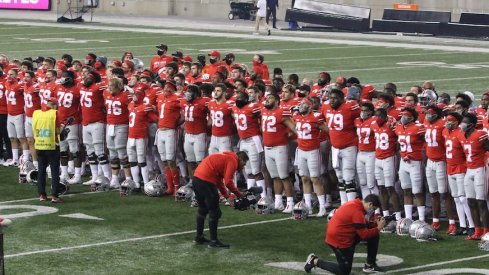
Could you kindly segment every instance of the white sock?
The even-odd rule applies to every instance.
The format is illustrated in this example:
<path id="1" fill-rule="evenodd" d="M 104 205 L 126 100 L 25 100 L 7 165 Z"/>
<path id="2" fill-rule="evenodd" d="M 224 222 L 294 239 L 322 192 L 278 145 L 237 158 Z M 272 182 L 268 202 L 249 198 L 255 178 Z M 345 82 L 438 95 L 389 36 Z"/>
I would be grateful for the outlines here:
<path id="1" fill-rule="evenodd" d="M 132 176 L 133 179 L 136 184 L 139 185 L 140 180 L 139 176 L 140 172 L 139 173 L 139 168 L 137 165 L 135 166 L 130 167 L 131 172 Z"/>
<path id="2" fill-rule="evenodd" d="M 417 206 L 417 208 L 420 222 L 421 221 L 425 221 L 425 206 Z"/>
<path id="3" fill-rule="evenodd" d="M 396 220 L 397 221 L 401 219 L 402 217 L 401 216 L 401 212 L 395 212 Z"/>
<path id="4" fill-rule="evenodd" d="M 81 172 L 80 175 L 81 176 L 85 174 L 85 172 L 86 164 L 84 160 L 81 164 L 80 171 Z"/>
<path id="5" fill-rule="evenodd" d="M 254 179 L 249 179 L 248 177 L 247 182 L 247 189 L 251 189 L 249 188 L 256 186 L 256 180 Z"/>
<path id="6" fill-rule="evenodd" d="M 306 206 L 310 209 L 312 209 L 312 204 L 311 202 L 312 198 L 312 194 L 304 194 L 304 198 Z"/>
<path id="7" fill-rule="evenodd" d="M 362 195 L 362 198 L 364 198 L 371 193 L 370 190 L 367 185 L 363 186 L 362 184 L 360 187 Z"/>
<path id="8" fill-rule="evenodd" d="M 278 207 L 283 206 L 282 197 L 282 195 L 277 195 L 276 193 L 275 198 L 275 208 L 280 208 Z"/>
<path id="9" fill-rule="evenodd" d="M 455 224 L 455 220 L 453 219 L 449 219 L 449 223 L 450 225 Z"/>
<path id="10" fill-rule="evenodd" d="M 79 179 L 81 176 L 81 168 L 79 167 L 75 167 L 75 171 L 74 176 L 75 179 Z"/>
<path id="11" fill-rule="evenodd" d="M 345 191 L 339 191 L 340 196 L 341 204 L 342 205 L 348 201 L 348 198 Z"/>
<path id="12" fill-rule="evenodd" d="M 293 206 L 294 204 L 293 197 L 287 197 L 287 206 Z"/>
<path id="13" fill-rule="evenodd" d="M 29 150 L 23 150 L 23 159 L 24 161 L 28 161 L 29 160 L 30 152 Z"/>
<path id="14" fill-rule="evenodd" d="M 385 210 L 384 209 L 383 214 L 384 217 L 389 216 L 389 210 Z"/>
<path id="15" fill-rule="evenodd" d="M 263 191 L 262 189 L 261 197 L 266 197 L 267 193 L 267 188 L 265 184 L 265 180 L 263 179 L 261 180 L 256 180 L 256 182 L 257 186 L 262 187 Z"/>
<path id="16" fill-rule="evenodd" d="M 67 178 L 68 176 L 68 166 L 61 166 L 61 177 Z"/>
<path id="17" fill-rule="evenodd" d="M 439 218 L 433 218 L 432 221 L 435 222 L 439 222 Z M 419 208 L 419 207 L 418 206 L 418 208 Z"/>
<path id="18" fill-rule="evenodd" d="M 317 196 L 318 198 L 320 208 L 325 208 L 326 201 L 325 196 L 325 195 L 319 195 Z"/>
<path id="19" fill-rule="evenodd" d="M 36 160 L 37 161 L 33 161 L 33 164 L 37 171 L 38 167 L 38 161 Z"/>
<path id="20" fill-rule="evenodd" d="M 14 161 L 18 162 L 19 158 L 19 149 L 12 149 L 12 153 L 13 159 Z"/>
<path id="21" fill-rule="evenodd" d="M 412 220 L 412 217 L 413 205 L 404 204 L 406 205 L 404 205 L 405 213 L 405 217 L 408 219 Z"/>
<path id="22" fill-rule="evenodd" d="M 97 179 L 98 175 L 98 165 L 96 164 L 90 164 L 90 169 L 92 174 L 92 178 L 93 180 Z"/>
<path id="23" fill-rule="evenodd" d="M 105 164 L 101 165 L 101 166 L 103 170 L 103 175 L 109 179 L 111 179 L 112 174 L 111 169 L 109 164 Z"/>
<path id="24" fill-rule="evenodd" d="M 143 183 L 145 184 L 149 182 L 149 178 L 148 167 L 146 166 L 142 167 L 141 168 L 141 175 L 142 173 Z"/>
<path id="25" fill-rule="evenodd" d="M 357 196 L 357 193 L 355 192 L 346 192 L 347 200 L 350 201 L 355 200 Z"/>
<path id="26" fill-rule="evenodd" d="M 454 198 L 457 214 L 459 219 L 460 227 L 465 228 L 467 227 L 467 224 L 465 216 L 464 208 L 459 198 L 457 197 L 458 198 Z"/>
<path id="27" fill-rule="evenodd" d="M 475 227 L 473 219 L 471 215 L 470 207 L 468 205 L 468 201 L 466 197 L 459 197 L 460 200 L 464 208 L 464 211 L 468 221 L 470 229 Z"/>

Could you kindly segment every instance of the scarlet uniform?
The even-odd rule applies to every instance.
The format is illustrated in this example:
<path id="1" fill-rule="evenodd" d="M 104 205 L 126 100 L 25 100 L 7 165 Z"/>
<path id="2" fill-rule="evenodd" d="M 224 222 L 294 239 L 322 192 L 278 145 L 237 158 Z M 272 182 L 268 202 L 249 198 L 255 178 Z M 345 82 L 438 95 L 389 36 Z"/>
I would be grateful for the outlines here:
<path id="1" fill-rule="evenodd" d="M 336 109 L 333 109 L 329 103 L 323 105 L 322 112 L 326 120 L 327 125 L 329 129 L 330 138 L 332 146 L 338 149 L 343 149 L 352 146 L 357 146 L 358 140 L 355 129 L 355 124 L 354 122 L 357 117 L 359 117 L 360 111 L 360 107 L 356 101 L 347 100 Z"/>
<path id="2" fill-rule="evenodd" d="M 281 100 L 280 104 L 280 108 L 284 109 L 290 112 L 292 112 L 292 110 L 297 108 L 299 104 L 299 98 L 294 98 L 288 101 Z"/>
<path id="3" fill-rule="evenodd" d="M 371 128 L 372 124 L 374 123 L 375 117 L 371 117 L 363 121 L 360 117 L 355 119 L 355 125 L 358 138 L 358 148 L 359 150 L 356 161 L 356 168 L 358 176 L 360 186 L 362 190 L 363 197 L 369 194 L 371 190 L 375 187 L 375 176 L 374 172 L 375 162 L 375 136 Z"/>
<path id="4" fill-rule="evenodd" d="M 234 114 L 235 122 L 238 134 L 241 139 L 246 139 L 254 136 L 258 136 L 260 133 L 260 129 L 259 120 L 258 116 L 260 113 L 261 106 L 256 103 L 251 103 L 241 108 L 235 106 L 231 108 Z"/>
<path id="5" fill-rule="evenodd" d="M 459 133 L 458 137 L 463 147 L 466 158 L 467 170 L 464 179 L 464 184 L 466 196 L 468 198 L 480 200 L 486 200 L 488 190 L 487 181 L 485 175 L 485 155 L 486 151 L 484 145 L 488 137 L 486 132 L 481 130 L 476 130 L 471 133 L 469 137 L 466 137 L 464 131 Z"/>
<path id="6" fill-rule="evenodd" d="M 394 185 L 396 173 L 395 168 L 395 156 L 396 152 L 397 136 L 395 132 L 395 125 L 396 127 L 395 119 L 389 116 L 386 122 L 380 126 L 376 122 L 372 124 L 372 129 L 375 134 L 376 145 L 375 156 L 376 157 L 375 164 L 375 177 L 379 186 L 393 187 Z"/>
<path id="7" fill-rule="evenodd" d="M 181 110 L 180 102 L 180 98 L 175 94 L 168 95 L 162 94 L 157 97 L 157 102 L 159 117 L 158 124 L 159 128 L 176 129 L 178 125 L 178 123 L 180 116 L 180 108 Z"/>
<path id="8" fill-rule="evenodd" d="M 143 138 L 147 138 L 148 132 L 149 121 L 157 119 L 157 115 L 152 109 L 151 105 L 143 104 L 136 106 L 132 102 L 128 104 L 129 120 L 129 125 L 128 138 L 139 139 Z"/>
<path id="9" fill-rule="evenodd" d="M 443 131 L 445 128 L 445 120 L 441 119 L 437 119 L 433 124 L 426 120 L 425 119 L 424 126 L 426 130 L 425 134 L 426 148 L 426 155 L 428 159 L 426 166 L 426 176 L 430 193 L 446 193 L 448 188 L 447 184 L 446 161 L 445 141 L 443 137 Z"/>
<path id="10" fill-rule="evenodd" d="M 173 59 L 171 56 L 165 55 L 159 56 L 159 55 L 153 57 L 150 62 L 150 70 L 155 73 L 158 73 L 161 69 L 165 67 L 167 63 L 169 63 L 173 61 Z"/>
<path id="11" fill-rule="evenodd" d="M 129 116 L 128 105 L 130 101 L 128 92 L 122 92 L 114 96 L 107 90 L 104 90 L 104 96 L 105 106 L 107 115 L 106 119 L 106 123 L 112 125 L 120 125 L 129 123 Z"/>
<path id="12" fill-rule="evenodd" d="M 272 110 L 265 108 L 262 109 L 261 122 L 263 141 L 265 148 L 265 160 L 266 166 L 272 178 L 279 178 L 284 179 L 288 177 L 288 154 L 289 156 L 288 147 L 288 128 L 281 122 L 286 119 L 290 119 L 291 115 L 290 110 L 288 110 L 278 107 Z"/>
<path id="13" fill-rule="evenodd" d="M 13 116 L 20 115 L 25 113 L 24 108 L 24 96 L 23 85 L 15 80 L 11 84 L 9 81 L 5 81 L 5 87 L 8 115 Z"/>
<path id="14" fill-rule="evenodd" d="M 190 102 L 185 99 L 181 100 L 182 109 L 185 122 L 184 127 L 185 136 L 184 141 L 184 150 L 187 162 L 201 162 L 205 156 L 206 150 L 207 117 L 209 112 L 208 107 L 209 98 L 198 98 Z"/>
<path id="15" fill-rule="evenodd" d="M 449 130 L 445 128 L 443 131 L 443 135 L 445 142 L 446 156 L 447 168 L 448 180 L 452 196 L 452 197 L 457 198 L 461 196 L 465 196 L 464 185 L 464 179 L 467 169 L 465 155 L 463 147 L 459 139 L 459 136 L 462 132 L 459 127 L 454 130 Z"/>
<path id="16" fill-rule="evenodd" d="M 81 94 L 80 102 L 82 113 L 82 124 L 85 126 L 91 123 L 105 123 L 106 119 L 105 109 L 104 102 L 104 98 L 103 94 L 106 87 L 103 83 L 95 83 L 87 87 L 80 84 L 80 96 Z"/>
<path id="17" fill-rule="evenodd" d="M 235 104 L 231 101 L 228 101 L 218 104 L 216 100 L 211 100 L 208 105 L 210 116 L 212 123 L 211 133 L 212 133 L 210 146 L 209 147 L 209 154 L 222 151 L 231 150 L 231 140 L 230 138 L 233 132 L 233 127 L 232 106 Z"/>
<path id="18" fill-rule="evenodd" d="M 319 125 L 324 124 L 324 118 L 320 112 L 312 112 L 304 116 L 297 113 L 293 116 L 296 125 L 298 148 L 296 156 L 296 163 L 298 167 L 300 176 L 315 177 L 319 177 L 320 173 L 321 158 L 319 152 L 320 145 L 319 136 L 320 132 Z"/>
<path id="19" fill-rule="evenodd" d="M 269 80 L 269 70 L 267 65 L 262 63 L 254 62 L 253 63 L 253 72 L 254 70 L 255 74 L 260 75 L 263 80 Z"/>
<path id="20" fill-rule="evenodd" d="M 55 95 L 55 91 L 56 91 L 58 84 L 54 81 L 52 81 L 48 83 L 44 82 L 40 82 L 39 84 L 39 88 L 40 90 L 39 95 L 41 99 L 41 106 L 42 108 L 46 108 L 48 99 Z"/>
<path id="21" fill-rule="evenodd" d="M 36 83 L 32 85 L 25 85 L 24 88 L 24 97 L 25 111 L 26 117 L 32 118 L 32 115 L 35 110 L 41 109 L 41 100 L 39 94 L 39 89 Z"/>
<path id="22" fill-rule="evenodd" d="M 67 136 L 65 140 L 60 142 L 60 152 L 66 152 L 77 153 L 79 150 L 79 145 L 80 125 L 82 120 L 80 106 L 80 85 L 75 85 L 71 87 L 66 87 L 62 85 L 58 85 L 56 90 L 52 91 L 58 100 L 58 114 L 60 121 L 66 121 L 70 117 L 74 118 L 72 124 L 67 126 L 70 131 Z"/>
<path id="23" fill-rule="evenodd" d="M 203 83 L 204 81 L 204 79 L 203 79 L 201 74 L 197 75 L 199 76 L 194 77 L 191 75 L 187 75 L 186 78 L 186 82 L 190 84 L 193 84 L 199 82 Z"/>
<path id="24" fill-rule="evenodd" d="M 424 138 L 425 130 L 424 125 L 410 122 L 406 127 L 401 124 L 397 125 L 395 130 L 398 137 L 398 141 L 400 145 L 400 151 L 402 159 L 400 163 L 399 174 L 402 189 L 412 189 L 413 194 L 418 194 L 423 191 L 422 184 L 423 184 L 422 173 L 423 166 L 422 161 L 423 156 L 422 151 L 424 144 Z"/>
<path id="25" fill-rule="evenodd" d="M 374 124 L 374 117 L 372 117 L 365 120 L 363 120 L 359 118 L 356 118 L 354 122 L 355 124 L 357 134 L 359 142 L 358 143 L 358 147 L 359 151 L 366 151 L 371 152 L 375 151 L 375 138 L 372 132 L 371 126 Z"/>

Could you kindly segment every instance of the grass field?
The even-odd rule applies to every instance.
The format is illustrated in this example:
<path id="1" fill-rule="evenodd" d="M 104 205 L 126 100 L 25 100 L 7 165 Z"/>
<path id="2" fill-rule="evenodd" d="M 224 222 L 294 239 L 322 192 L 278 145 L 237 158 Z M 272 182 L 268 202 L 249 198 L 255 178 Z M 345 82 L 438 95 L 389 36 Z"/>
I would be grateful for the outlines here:
<path id="1" fill-rule="evenodd" d="M 314 252 L 324 258 L 333 259 L 330 249 L 323 243 L 326 220 L 313 218 L 298 222 L 282 214 L 258 216 L 251 211 L 241 213 L 224 206 L 219 233 L 222 240 L 232 245 L 230 250 L 212 250 L 192 244 L 196 209 L 185 203 L 175 203 L 169 198 L 150 198 L 140 195 L 120 198 L 117 192 L 89 193 L 86 186 L 74 186 L 63 204 L 55 205 L 37 202 L 35 187 L 17 184 L 17 169 L 0 167 L 0 216 L 29 211 L 31 206 L 46 206 L 57 213 L 14 219 L 14 225 L 5 231 L 6 274 L 276 274 L 301 274 L 293 268 L 301 268 L 308 253 Z M 154 45 L 164 42 L 170 47 L 170 51 L 181 50 L 192 57 L 216 49 L 235 52 L 238 62 L 250 65 L 254 53 L 263 52 L 269 68 L 282 67 L 285 75 L 296 72 L 301 77 L 316 79 L 319 71 L 328 71 L 333 75 L 356 76 L 364 83 L 373 84 L 380 88 L 385 81 L 397 83 L 401 92 L 405 92 L 410 86 L 428 80 L 434 81 L 438 91 L 446 91 L 453 95 L 461 91 L 469 90 L 479 95 L 488 88 L 489 70 L 489 54 L 393 47 L 303 42 L 300 38 L 288 42 L 269 39 L 207 37 L 188 34 L 183 35 L 146 33 L 143 28 L 138 32 L 60 28 L 55 26 L 13 26 L 0 23 L 0 52 L 19 59 L 30 56 L 52 56 L 59 58 L 64 52 L 82 60 L 88 52 L 109 56 L 109 60 L 121 58 L 123 51 L 130 50 L 147 64 L 155 52 Z M 419 243 L 410 238 L 393 235 L 382 235 L 379 264 L 384 266 L 389 273 L 401 274 L 489 274 L 488 254 L 480 251 L 476 242 L 467 242 L 461 237 L 445 237 L 442 229 L 437 242 Z M 104 220 L 71 219 L 59 215 L 82 213 Z M 357 252 L 366 253 L 365 247 L 359 245 Z M 272 263 L 289 268 L 270 267 Z M 355 267 L 354 272 L 361 273 L 361 268 Z M 363 263 L 363 259 L 358 258 L 355 263 Z"/>

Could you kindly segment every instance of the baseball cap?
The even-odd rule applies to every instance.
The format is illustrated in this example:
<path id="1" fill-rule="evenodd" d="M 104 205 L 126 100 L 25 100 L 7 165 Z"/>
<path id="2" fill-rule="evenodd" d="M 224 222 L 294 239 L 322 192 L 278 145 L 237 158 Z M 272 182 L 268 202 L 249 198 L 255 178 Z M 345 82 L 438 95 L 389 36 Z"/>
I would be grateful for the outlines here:
<path id="1" fill-rule="evenodd" d="M 215 50 L 211 51 L 208 55 L 208 56 L 213 57 L 220 57 L 221 55 L 221 53 L 219 51 Z"/>

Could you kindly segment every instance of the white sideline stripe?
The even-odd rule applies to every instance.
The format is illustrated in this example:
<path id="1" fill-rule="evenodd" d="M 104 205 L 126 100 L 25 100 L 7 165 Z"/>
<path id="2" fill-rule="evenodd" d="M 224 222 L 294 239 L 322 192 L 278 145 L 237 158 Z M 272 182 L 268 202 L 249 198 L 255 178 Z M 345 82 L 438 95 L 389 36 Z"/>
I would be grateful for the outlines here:
<path id="1" fill-rule="evenodd" d="M 148 240 L 168 237 L 184 235 L 188 234 L 195 233 L 195 230 L 189 230 L 187 231 L 177 232 L 164 234 L 133 238 L 111 241 L 95 243 L 73 246 L 41 250 L 31 251 L 8 255 L 5 255 L 5 258 L 11 258 L 40 254 L 56 252 L 70 250 L 86 248 L 102 246 L 122 243 Z M 219 227 L 219 230 L 228 229 L 247 226 L 253 225 L 257 225 L 269 223 L 278 222 L 292 219 L 292 216 L 287 218 L 283 218 L 271 220 L 237 224 Z M 209 231 L 206 228 L 205 231 Z"/>
<path id="2" fill-rule="evenodd" d="M 441 262 L 434 263 L 413 267 L 405 268 L 394 270 L 384 272 L 386 273 L 396 273 L 401 272 L 426 268 L 448 264 L 456 263 L 466 261 L 474 260 L 489 257 L 489 253 L 485 255 L 475 256 L 452 260 Z"/>
<path id="3" fill-rule="evenodd" d="M 294 41 L 297 37 L 284 35 L 258 36 L 250 34 L 218 32 L 177 30 L 173 29 L 150 29 L 129 27 L 99 26 L 75 25 L 61 25 L 54 23 L 37 23 L 17 21 L 5 22 L 1 24 L 28 26 L 40 26 L 64 28 L 79 29 L 107 30 L 118 31 L 125 31 L 142 33 L 177 34 L 211 37 L 232 38 L 240 38 L 256 40 L 281 41 L 289 42 Z M 374 41 L 365 39 L 363 40 L 342 39 L 301 37 L 301 42 L 338 44 L 347 45 L 363 45 L 385 47 L 416 49 L 465 52 L 472 52 L 489 53 L 489 48 L 461 46 L 433 45 L 417 43 L 399 43 Z M 398 55 L 402 55 L 401 51 Z"/>
<path id="4" fill-rule="evenodd" d="M 384 84 L 388 82 L 391 82 L 397 84 L 402 84 L 417 83 L 421 83 L 425 81 L 446 81 L 444 82 L 453 81 L 463 80 L 480 79 L 485 79 L 489 78 L 489 76 L 482 76 L 478 77 L 474 77 L 458 78 L 438 79 L 424 79 L 420 80 L 400 81 L 395 81 L 391 80 L 382 82 L 372 83 L 368 83 L 373 85 L 378 84 Z M 364 82 L 367 83 L 369 82 Z"/>
<path id="5" fill-rule="evenodd" d="M 6 37 L 13 36 L 11 37 L 17 36 L 21 36 L 40 35 L 57 35 L 72 34 L 76 34 L 93 33 L 93 31 L 82 31 L 78 32 L 63 32 L 45 33 L 38 33 L 20 34 L 0 34 L 0 37 Z M 101 30 L 97 30 L 97 33 L 105 33 L 114 32 L 109 30 L 105 31 Z M 4 23 L 0 23 L 0 25 L 2 24 Z"/>
<path id="6" fill-rule="evenodd" d="M 28 198 L 26 199 L 22 199 L 7 201 L 0 202 L 0 204 L 5 204 L 22 202 L 33 201 L 37 201 L 40 199 L 38 198 Z M 81 193 L 77 193 L 71 194 L 61 195 L 61 197 L 72 197 L 78 195 L 94 194 L 98 194 L 103 192 L 83 192 Z"/>
<path id="7" fill-rule="evenodd" d="M 96 42 L 96 40 L 103 40 L 111 42 L 113 40 L 128 40 L 147 39 L 152 38 L 156 39 L 160 39 L 159 37 L 151 36 L 143 36 L 139 37 L 127 37 L 121 38 L 123 37 L 110 38 L 110 40 L 107 40 L 107 38 L 79 38 L 79 39 L 71 37 L 64 37 L 67 39 L 75 39 L 73 40 L 67 40 L 67 41 L 88 40 L 90 41 L 88 42 Z M 33 41 L 29 39 L 43 39 L 41 38 L 36 38 L 18 37 L 14 37 L 16 38 L 11 38 L 15 41 L 15 45 L 22 44 L 28 44 L 51 43 L 64 43 L 65 41 Z M 191 37 L 192 36 L 186 35 L 187 36 L 179 35 L 172 35 L 170 36 L 165 36 L 165 38 L 187 37 Z M 4 42 L 0 43 L 0 45 L 9 45 L 13 43 L 12 41 L 8 42 Z M 77 43 L 70 43 L 68 44 L 73 44 L 77 45 Z M 156 42 L 154 46 L 157 44 Z"/>

